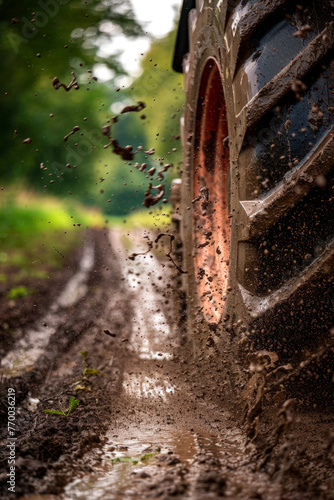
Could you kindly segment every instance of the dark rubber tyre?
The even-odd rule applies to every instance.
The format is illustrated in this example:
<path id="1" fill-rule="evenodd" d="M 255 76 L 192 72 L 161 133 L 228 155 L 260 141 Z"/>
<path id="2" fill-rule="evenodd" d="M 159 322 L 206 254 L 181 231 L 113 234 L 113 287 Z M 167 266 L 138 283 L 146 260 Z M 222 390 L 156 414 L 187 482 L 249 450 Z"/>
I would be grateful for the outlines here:
<path id="1" fill-rule="evenodd" d="M 302 2 L 283 0 L 221 1 L 200 0 L 189 15 L 189 52 L 184 59 L 186 106 L 181 122 L 184 157 L 181 204 L 184 266 L 189 273 L 183 276 L 187 299 L 188 329 L 196 349 L 215 348 L 234 361 L 232 369 L 238 381 L 237 355 L 267 350 L 278 352 L 281 363 L 293 358 L 296 366 L 303 360 L 308 349 L 316 350 L 330 342 L 330 327 L 334 325 L 333 284 L 334 250 L 334 112 L 333 8 L 330 1 L 306 0 Z"/>

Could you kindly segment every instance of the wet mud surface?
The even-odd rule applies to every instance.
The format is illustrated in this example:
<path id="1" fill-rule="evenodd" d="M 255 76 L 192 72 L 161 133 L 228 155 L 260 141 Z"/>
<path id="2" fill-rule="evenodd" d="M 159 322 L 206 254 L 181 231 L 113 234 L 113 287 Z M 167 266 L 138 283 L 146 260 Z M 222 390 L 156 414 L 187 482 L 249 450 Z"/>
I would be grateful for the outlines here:
<path id="1" fill-rule="evenodd" d="M 13 287 L 17 286 L 15 278 L 18 269 L 6 268 L 7 281 L 0 283 L 0 309 L 1 313 L 0 332 L 0 359 L 13 348 L 15 343 L 18 338 L 24 335 L 24 329 L 39 319 L 50 306 L 59 292 L 65 285 L 77 268 L 79 257 L 81 253 L 81 249 L 79 249 L 67 259 L 63 268 L 54 269 L 50 269 L 48 278 L 34 278 L 28 277 L 20 281 L 26 288 L 32 292 L 22 300 L 8 300 L 7 293 Z"/>
<path id="2" fill-rule="evenodd" d="M 333 413 L 315 408 L 306 410 L 286 401 L 285 395 L 278 391 L 273 398 L 267 401 L 260 416 L 258 436 L 254 443 L 248 440 L 242 424 L 242 398 L 222 381 L 222 360 L 212 340 L 196 358 L 193 342 L 186 337 L 186 328 L 180 310 L 176 271 L 171 262 L 156 257 L 154 253 L 131 260 L 126 257 L 143 245 L 143 231 L 129 235 L 106 230 L 88 234 L 72 268 L 48 296 L 42 288 L 38 313 L 20 310 L 26 321 L 19 326 L 13 323 L 13 330 L 19 332 L 10 343 L 2 342 L 0 418 L 1 422 L 0 497 L 28 499 L 135 499 L 154 498 L 215 499 L 219 498 L 248 499 L 334 499 L 333 444 Z M 16 493 L 7 490 L 8 457 L 7 440 L 7 392 L 9 387 L 15 389 L 16 405 Z M 44 409 L 66 410 L 71 395 L 79 399 L 79 406 L 68 416 L 45 414 Z"/>

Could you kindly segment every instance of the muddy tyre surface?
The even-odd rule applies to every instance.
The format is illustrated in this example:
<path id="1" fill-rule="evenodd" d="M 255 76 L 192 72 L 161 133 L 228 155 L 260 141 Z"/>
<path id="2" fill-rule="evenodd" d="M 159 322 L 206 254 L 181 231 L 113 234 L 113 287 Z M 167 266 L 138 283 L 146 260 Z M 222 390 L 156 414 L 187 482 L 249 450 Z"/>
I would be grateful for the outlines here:
<path id="1" fill-rule="evenodd" d="M 334 321 L 333 295 L 334 225 L 333 187 L 334 183 L 334 148 L 333 125 L 334 117 L 333 2 L 309 0 L 297 3 L 284 0 L 230 1 L 216 2 L 199 0 L 189 15 L 189 52 L 183 60 L 186 94 L 186 106 L 182 121 L 184 157 L 182 192 L 182 234 L 185 266 L 189 273 L 183 277 L 186 290 L 190 334 L 206 342 L 212 331 L 220 332 L 223 324 L 235 342 L 234 350 L 239 351 L 242 345 L 279 352 L 282 360 L 291 357 L 300 362 L 308 348 L 314 350 L 325 345 L 330 339 L 329 331 Z"/>

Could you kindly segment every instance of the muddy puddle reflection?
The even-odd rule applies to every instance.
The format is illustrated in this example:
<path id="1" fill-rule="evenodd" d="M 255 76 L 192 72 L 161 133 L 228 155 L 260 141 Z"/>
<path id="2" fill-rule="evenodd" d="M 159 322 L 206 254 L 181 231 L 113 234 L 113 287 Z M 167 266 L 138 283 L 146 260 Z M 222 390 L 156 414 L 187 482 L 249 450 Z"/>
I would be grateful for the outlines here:
<path id="1" fill-rule="evenodd" d="M 185 465 L 191 463 L 195 455 L 199 453 L 200 449 L 195 433 L 188 432 L 140 431 L 140 435 L 134 435 L 130 437 L 109 437 L 107 444 L 101 449 L 91 454 L 91 459 L 94 464 L 94 473 L 79 477 L 67 486 L 62 498 L 85 499 L 94 499 L 118 500 L 126 498 L 140 499 L 141 497 L 137 490 L 138 483 L 147 478 L 153 477 L 163 469 L 168 467 L 167 461 L 160 461 L 166 456 L 167 460 L 174 458 Z"/>
<path id="2" fill-rule="evenodd" d="M 157 483 L 163 483 L 174 475 L 174 480 L 178 476 L 187 476 L 187 490 L 181 494 L 182 498 L 200 498 L 195 493 L 196 484 L 203 470 L 207 470 L 207 464 L 216 465 L 216 471 L 226 462 L 232 469 L 242 463 L 242 456 L 239 436 L 231 436 L 222 440 L 212 435 L 194 431 L 176 431 L 164 429 L 142 429 L 127 430 L 124 436 L 122 430 L 117 434 L 110 435 L 107 442 L 102 449 L 93 451 L 86 461 L 91 464 L 94 472 L 79 476 L 66 487 L 62 498 L 89 500 L 101 499 L 112 500 L 149 498 L 151 487 L 156 488 Z M 238 493 L 245 487 L 247 491 L 254 480 L 253 477 L 238 477 L 237 481 L 232 479 L 225 492 L 225 496 L 232 498 L 249 498 Z M 244 484 L 237 487 L 237 483 Z M 273 498 L 277 498 L 273 492 Z"/>

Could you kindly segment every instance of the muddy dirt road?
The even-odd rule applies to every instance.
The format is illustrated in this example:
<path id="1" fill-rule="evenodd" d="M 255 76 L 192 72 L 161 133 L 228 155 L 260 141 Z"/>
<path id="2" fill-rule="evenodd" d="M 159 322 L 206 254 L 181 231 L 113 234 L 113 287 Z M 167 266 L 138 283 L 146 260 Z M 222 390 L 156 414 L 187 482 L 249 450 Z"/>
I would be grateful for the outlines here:
<path id="1" fill-rule="evenodd" d="M 148 498 L 213 499 L 226 497 L 236 499 L 334 499 L 333 444 L 333 415 L 325 412 L 286 408 L 282 411 L 283 400 L 278 395 L 264 415 L 257 444 L 248 442 L 240 422 L 239 398 L 227 385 L 220 382 L 222 361 L 215 351 L 215 341 L 207 346 L 207 350 L 194 357 L 194 344 L 186 336 L 175 275 L 168 263 L 154 254 L 130 260 L 126 257 L 143 242 L 144 231 L 129 234 L 108 230 L 86 234 L 74 264 L 65 270 L 67 275 L 44 294 L 44 307 L 38 318 L 26 312 L 27 320 L 22 327 L 12 328 L 10 342 L 1 342 L 1 445 L 0 466 L 1 498 L 41 499 L 141 499 Z M 9 441 L 8 424 L 8 389 L 15 397 L 15 441 Z M 45 409 L 66 410 L 71 396 L 79 398 L 79 406 L 68 416 L 46 414 Z M 15 468 L 10 478 L 8 461 L 10 449 L 14 450 Z M 8 479 L 15 481 L 15 493 L 8 491 Z M 15 318 L 20 307 L 16 302 L 11 307 Z"/>

